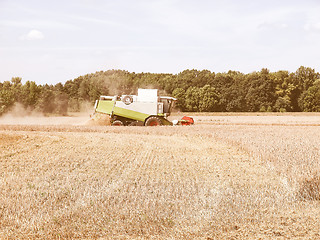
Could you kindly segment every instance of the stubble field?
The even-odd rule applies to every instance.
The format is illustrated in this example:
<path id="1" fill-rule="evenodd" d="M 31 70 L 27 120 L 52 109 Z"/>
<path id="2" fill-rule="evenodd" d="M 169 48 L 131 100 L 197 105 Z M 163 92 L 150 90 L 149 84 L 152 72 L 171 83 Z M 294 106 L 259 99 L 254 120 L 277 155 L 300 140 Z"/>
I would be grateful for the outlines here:
<path id="1" fill-rule="evenodd" d="M 45 118 L 41 117 L 16 119 L 8 118 L 0 119 L 0 239 L 320 239 L 320 114 L 290 114 L 274 115 L 262 114 L 198 115 L 194 116 L 197 125 L 186 127 L 118 127 L 85 125 L 88 116 Z"/>

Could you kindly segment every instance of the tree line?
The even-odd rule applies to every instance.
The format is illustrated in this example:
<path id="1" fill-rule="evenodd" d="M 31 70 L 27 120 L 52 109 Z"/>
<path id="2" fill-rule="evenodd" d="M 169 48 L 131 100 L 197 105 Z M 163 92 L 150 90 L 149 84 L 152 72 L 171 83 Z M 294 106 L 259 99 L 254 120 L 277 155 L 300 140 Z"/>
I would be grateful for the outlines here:
<path id="1" fill-rule="evenodd" d="M 17 103 L 22 104 L 26 109 L 35 110 L 47 114 L 60 114 L 65 115 L 69 112 L 76 112 L 81 110 L 82 104 L 87 103 L 93 105 L 94 101 L 101 95 L 130 94 L 136 94 L 138 88 L 156 88 L 160 90 L 161 95 L 169 95 L 177 98 L 176 107 L 182 111 L 205 112 L 256 112 L 260 111 L 281 112 L 320 112 L 320 74 L 313 69 L 302 66 L 294 72 L 283 71 L 271 72 L 267 69 L 247 74 L 236 71 L 217 73 L 206 70 L 185 70 L 177 74 L 138 73 L 121 70 L 111 70 L 98 72 L 81 76 L 75 79 L 53 85 L 39 85 L 32 81 L 28 81 L 23 84 L 21 77 L 14 77 L 9 81 L 0 82 L 0 114 L 7 112 Z"/>

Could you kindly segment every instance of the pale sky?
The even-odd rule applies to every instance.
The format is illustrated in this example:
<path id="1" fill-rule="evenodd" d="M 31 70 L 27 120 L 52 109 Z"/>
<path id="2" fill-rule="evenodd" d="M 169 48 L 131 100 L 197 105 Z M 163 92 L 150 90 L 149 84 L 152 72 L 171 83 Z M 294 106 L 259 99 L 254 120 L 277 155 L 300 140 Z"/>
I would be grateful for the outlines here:
<path id="1" fill-rule="evenodd" d="M 15 77 L 22 77 L 23 81 L 34 81 L 39 84 L 64 82 L 85 74 L 112 69 L 127 70 L 131 72 L 178 73 L 187 69 L 209 70 L 213 72 L 224 72 L 231 70 L 247 73 L 267 68 L 272 71 L 287 70 L 294 73 L 301 65 L 320 71 L 320 0 L 200 0 L 80 0 L 0 0 L 0 83 Z"/>

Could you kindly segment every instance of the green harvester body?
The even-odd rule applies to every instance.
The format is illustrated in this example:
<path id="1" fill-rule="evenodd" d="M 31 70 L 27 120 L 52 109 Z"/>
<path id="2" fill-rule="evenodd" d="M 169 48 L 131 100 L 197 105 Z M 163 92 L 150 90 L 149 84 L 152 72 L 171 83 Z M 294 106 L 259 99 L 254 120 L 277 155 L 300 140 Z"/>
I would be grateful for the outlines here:
<path id="1" fill-rule="evenodd" d="M 167 118 L 170 114 L 174 103 L 177 99 L 170 97 L 158 96 L 158 92 L 157 89 L 138 89 L 138 95 L 106 96 L 101 96 L 99 100 L 96 101 L 95 106 L 95 113 L 100 113 L 109 115 L 111 120 L 111 125 L 145 125 L 149 126 L 158 125 L 173 125 Z"/>

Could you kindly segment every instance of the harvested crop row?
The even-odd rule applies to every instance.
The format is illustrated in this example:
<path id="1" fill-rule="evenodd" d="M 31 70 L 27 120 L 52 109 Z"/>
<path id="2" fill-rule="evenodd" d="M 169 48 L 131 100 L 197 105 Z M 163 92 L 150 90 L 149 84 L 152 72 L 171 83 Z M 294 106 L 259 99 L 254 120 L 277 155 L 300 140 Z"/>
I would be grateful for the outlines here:
<path id="1" fill-rule="evenodd" d="M 260 182 L 258 195 L 264 193 L 267 182 L 263 179 L 257 180 L 257 176 L 268 174 L 262 164 L 248 171 L 253 162 L 246 154 L 208 137 L 204 137 L 193 132 L 193 138 L 181 128 L 165 128 L 144 130 L 137 135 L 138 128 L 128 132 L 126 128 L 118 128 L 117 132 L 107 133 L 67 132 L 63 133 L 41 132 L 2 132 L 1 135 L 11 136 L 18 148 L 12 154 L 1 156 L 0 200 L 2 224 L 0 228 L 0 237 L 20 239 L 27 238 L 88 238 L 126 236 L 131 237 L 171 237 L 176 238 L 199 237 L 215 237 L 218 232 L 229 227 L 230 221 L 244 217 L 255 209 L 248 209 L 242 213 L 241 206 L 229 206 L 234 196 L 250 198 L 253 193 L 255 183 Z M 226 235 L 244 234 L 247 230 L 242 223 L 233 223 Z M 230 209 L 237 213 L 229 218 L 224 217 Z M 248 173 L 241 177 L 243 170 Z M 163 131 L 169 134 L 164 136 Z M 3 147 L 8 143 L 2 143 Z M 249 204 L 251 200 L 246 199 Z"/>
<path id="2" fill-rule="evenodd" d="M 317 202 L 299 195 L 298 186 L 292 179 L 297 172 L 305 177 L 307 164 L 317 164 L 319 150 L 316 145 L 320 137 L 318 127 L 309 126 L 304 128 L 279 126 L 198 125 L 191 127 L 159 127 L 155 128 L 139 127 L 71 127 L 68 132 L 68 126 L 42 126 L 33 131 L 23 129 L 12 131 L 8 129 L 0 132 L 0 147 L 2 151 L 0 161 L 0 213 L 1 219 L 0 238 L 26 239 L 59 238 L 178 238 L 214 238 L 223 239 L 230 238 L 247 239 L 284 237 L 293 238 L 318 238 L 320 214 Z"/>

